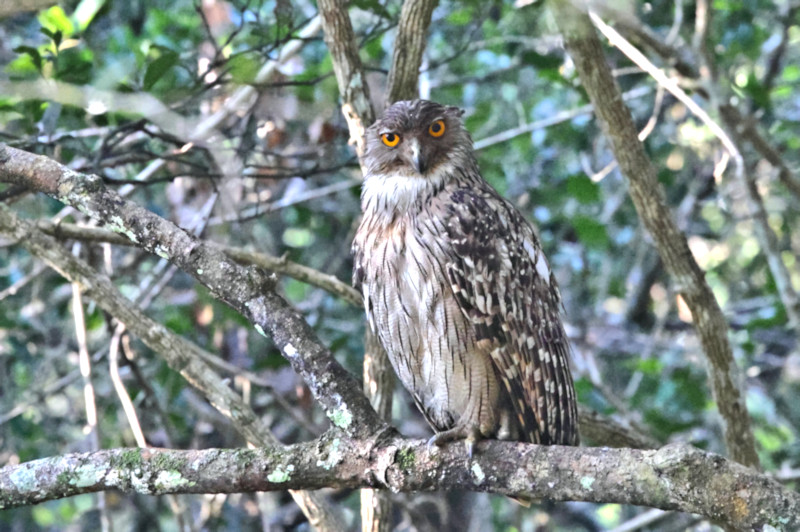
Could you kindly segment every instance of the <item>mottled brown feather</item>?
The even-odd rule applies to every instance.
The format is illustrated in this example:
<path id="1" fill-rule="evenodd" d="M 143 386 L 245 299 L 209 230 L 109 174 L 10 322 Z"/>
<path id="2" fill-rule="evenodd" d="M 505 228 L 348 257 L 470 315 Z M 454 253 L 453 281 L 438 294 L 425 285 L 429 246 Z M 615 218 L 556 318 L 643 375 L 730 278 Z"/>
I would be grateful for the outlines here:
<path id="1" fill-rule="evenodd" d="M 569 366 L 569 345 L 560 317 L 561 303 L 559 292 L 532 226 L 480 176 L 470 138 L 463 126 L 458 109 L 420 100 L 395 103 L 367 133 L 366 175 L 362 196 L 363 219 L 354 241 L 354 284 L 363 290 L 369 322 L 380 338 L 399 377 L 435 431 L 462 437 L 480 436 L 552 444 L 578 444 L 576 401 Z M 443 119 L 447 129 L 438 139 L 427 133 L 431 122 Z M 380 136 L 387 132 L 401 137 L 397 147 L 384 146 Z"/>

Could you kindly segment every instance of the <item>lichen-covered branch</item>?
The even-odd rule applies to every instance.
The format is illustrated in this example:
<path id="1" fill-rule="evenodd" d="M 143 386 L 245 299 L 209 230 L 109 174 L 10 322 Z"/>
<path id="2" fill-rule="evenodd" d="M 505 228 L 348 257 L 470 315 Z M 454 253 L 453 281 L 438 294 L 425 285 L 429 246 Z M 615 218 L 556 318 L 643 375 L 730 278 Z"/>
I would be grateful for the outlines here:
<path id="1" fill-rule="evenodd" d="M 364 436 L 378 430 L 385 425 L 360 391 L 358 381 L 336 362 L 327 348 L 321 345 L 312 329 L 274 290 L 274 277 L 259 268 L 241 266 L 215 246 L 204 243 L 168 221 L 127 200 L 105 187 L 99 177 L 77 173 L 45 157 L 0 145 L 0 182 L 14 183 L 49 195 L 77 209 L 98 221 L 103 226 L 126 236 L 140 247 L 170 261 L 206 286 L 223 301 L 248 318 L 259 332 L 270 335 L 294 369 L 303 378 L 334 424 L 348 434 Z M 158 324 L 153 334 L 160 334 L 164 327 Z"/>
<path id="2" fill-rule="evenodd" d="M 567 47 L 605 133 L 610 142 L 620 169 L 628 181 L 630 195 L 641 220 L 652 236 L 666 268 L 681 295 L 691 310 L 695 326 L 708 362 L 707 366 L 711 388 L 724 424 L 725 442 L 731 457 L 740 463 L 757 467 L 759 463 L 749 417 L 741 387 L 743 382 L 740 371 L 733 359 L 726 320 L 700 268 L 692 256 L 685 236 L 678 227 L 666 203 L 664 190 L 658 180 L 657 173 L 637 136 L 638 132 L 602 53 L 602 46 L 588 16 L 574 7 L 568 0 L 553 0 L 550 4 Z"/>
<path id="3" fill-rule="evenodd" d="M 0 232 L 3 236 L 19 240 L 30 252 L 61 273 L 64 277 L 80 286 L 103 309 L 122 323 L 204 395 L 213 406 L 228 418 L 240 434 L 248 441 L 256 445 L 278 446 L 280 443 L 254 412 L 204 361 L 211 356 L 193 343 L 171 332 L 144 314 L 135 304 L 124 297 L 107 277 L 100 274 L 79 258 L 75 257 L 50 237 L 28 222 L 19 219 L 6 207 L 0 204 Z M 291 494 L 314 527 L 324 530 L 340 530 L 344 520 L 339 511 L 317 493 L 295 491 Z"/>
<path id="4" fill-rule="evenodd" d="M 119 449 L 47 458 L 0 469 L 0 509 L 31 504 L 74 495 L 110 489 L 148 494 L 185 493 L 234 493 L 291 489 L 350 488 L 389 488 L 394 492 L 463 489 L 558 501 L 568 500 L 639 505 L 700 514 L 730 529 L 743 530 L 762 529 L 766 524 L 780 530 L 796 530 L 800 525 L 800 496 L 767 476 L 718 456 L 680 443 L 649 451 L 628 449 L 549 447 L 510 442 L 482 441 L 471 460 L 462 445 L 457 442 L 443 448 L 431 448 L 423 441 L 395 437 L 359 439 L 340 438 L 328 435 L 317 441 L 279 448 L 225 450 L 219 449 L 180 451 L 157 449 Z"/>

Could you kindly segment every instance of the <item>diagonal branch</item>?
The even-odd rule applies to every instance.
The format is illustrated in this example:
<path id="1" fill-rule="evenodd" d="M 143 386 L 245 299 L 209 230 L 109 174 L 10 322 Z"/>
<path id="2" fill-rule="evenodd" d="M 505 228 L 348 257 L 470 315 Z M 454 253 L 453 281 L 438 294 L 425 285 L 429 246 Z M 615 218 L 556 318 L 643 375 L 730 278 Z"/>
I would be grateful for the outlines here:
<path id="1" fill-rule="evenodd" d="M 553 0 L 550 4 L 567 47 L 605 133 L 610 141 L 621 171 L 627 178 L 631 197 L 642 222 L 653 237 L 665 266 L 692 313 L 695 326 L 708 362 L 707 367 L 711 388 L 723 421 L 726 446 L 732 458 L 743 464 L 757 467 L 759 463 L 749 417 L 741 389 L 743 381 L 740 371 L 733 359 L 731 346 L 727 334 L 728 327 L 719 305 L 691 253 L 685 236 L 678 227 L 666 203 L 664 190 L 658 180 L 657 173 L 637 136 L 637 130 L 602 54 L 602 47 L 588 16 L 575 8 L 566 0 Z"/>
<path id="2" fill-rule="evenodd" d="M 255 267 L 244 267 L 235 262 L 216 246 L 205 243 L 193 237 L 172 223 L 121 197 L 105 187 L 99 177 L 77 173 L 45 157 L 0 145 L 0 181 L 18 184 L 49 195 L 89 215 L 107 228 L 125 235 L 143 249 L 166 259 L 205 285 L 223 301 L 249 319 L 261 334 L 268 333 L 298 374 L 302 377 L 333 423 L 348 434 L 365 435 L 380 429 L 386 425 L 373 410 L 354 377 L 337 363 L 328 349 L 321 345 L 312 329 L 274 290 L 274 277 Z"/>
<path id="3" fill-rule="evenodd" d="M 282 258 L 223 245 L 213 244 L 238 262 L 255 265 L 318 287 L 356 306 L 363 306 L 363 300 L 358 292 L 349 285 L 328 274 Z M 582 405 L 579 409 L 580 433 L 592 445 L 615 447 L 629 447 L 645 449 L 656 448 L 660 444 L 651 437 Z M 374 407 L 384 419 L 389 419 L 392 376 L 392 370 L 377 340 L 369 333 L 365 341 L 367 347 L 364 366 L 364 388 Z M 71 239 L 108 243 L 127 246 L 134 245 L 128 238 L 108 229 L 84 226 L 68 223 L 55 224 L 41 219 L 35 226 L 44 233 L 59 239 Z M 202 358 L 213 364 L 221 364 L 217 357 L 203 353 Z M 14 409 L 12 413 L 0 418 L 0 424 L 11 415 L 19 415 L 18 409 Z M 250 375 L 250 380 L 258 380 L 256 376 Z M 229 367 L 226 371 L 235 371 Z"/>
<path id="4" fill-rule="evenodd" d="M 674 444 L 655 450 L 562 447 L 495 441 L 481 442 L 473 458 L 466 457 L 463 445 L 454 443 L 440 449 L 431 449 L 424 441 L 399 438 L 355 439 L 326 436 L 316 441 L 289 446 L 231 450 L 219 449 L 180 451 L 160 449 L 119 449 L 46 458 L 0 469 L 0 510 L 74 495 L 111 489 L 148 494 L 183 493 L 235 493 L 291 489 L 350 488 L 386 488 L 399 492 L 451 489 L 480 491 L 556 501 L 568 500 L 638 505 L 701 514 L 731 530 L 797 530 L 800 525 L 800 495 L 762 474 L 712 453 L 704 452 L 685 444 Z"/>
<path id="5" fill-rule="evenodd" d="M 171 368 L 180 373 L 189 383 L 202 392 L 211 404 L 231 421 L 238 431 L 247 441 L 260 446 L 277 446 L 281 444 L 254 412 L 205 362 L 211 355 L 192 343 L 166 329 L 160 324 L 143 314 L 134 303 L 124 297 L 108 278 L 98 273 L 83 261 L 66 252 L 52 237 L 44 234 L 30 223 L 19 219 L 6 207 L 0 203 L 0 234 L 19 240 L 30 252 L 61 273 L 66 278 L 84 290 L 100 307 L 123 323 L 149 347 L 163 358 Z M 308 518 L 312 526 L 326 530 L 342 530 L 343 516 L 317 493 L 295 491 L 291 494 Z"/>

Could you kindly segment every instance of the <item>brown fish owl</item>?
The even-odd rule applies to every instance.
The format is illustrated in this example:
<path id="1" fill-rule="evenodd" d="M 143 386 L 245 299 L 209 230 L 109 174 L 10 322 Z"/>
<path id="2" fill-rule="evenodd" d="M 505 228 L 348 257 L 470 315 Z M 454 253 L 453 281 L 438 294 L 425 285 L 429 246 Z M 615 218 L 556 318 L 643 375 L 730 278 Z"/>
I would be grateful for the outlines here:
<path id="1" fill-rule="evenodd" d="M 560 293 L 532 226 L 481 177 L 470 138 L 462 123 L 460 109 L 422 100 L 396 102 L 366 133 L 366 174 L 362 192 L 363 218 L 354 241 L 354 284 L 362 290 L 369 324 L 378 335 L 399 378 L 435 431 L 434 444 L 464 438 L 470 447 L 478 439 L 489 438 L 575 446 L 578 442 L 576 400 L 568 360 L 570 349 L 560 317 Z"/>

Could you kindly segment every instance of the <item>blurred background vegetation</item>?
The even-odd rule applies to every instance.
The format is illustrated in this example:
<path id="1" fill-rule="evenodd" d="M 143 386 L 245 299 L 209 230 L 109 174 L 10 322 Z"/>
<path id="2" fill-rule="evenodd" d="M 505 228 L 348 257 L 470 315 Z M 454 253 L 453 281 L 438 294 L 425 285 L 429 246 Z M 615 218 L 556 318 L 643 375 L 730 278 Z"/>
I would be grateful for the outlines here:
<path id="1" fill-rule="evenodd" d="M 0 141 L 53 158 L 73 169 L 96 174 L 140 204 L 188 229 L 201 227 L 204 239 L 284 257 L 350 282 L 349 247 L 359 214 L 359 169 L 348 135 L 328 52 L 319 32 L 306 39 L 298 54 L 282 59 L 280 50 L 317 14 L 313 1 L 65 0 L 61 4 L 0 19 Z M 433 16 L 421 80 L 422 96 L 464 108 L 485 178 L 535 222 L 564 294 L 567 326 L 574 345 L 576 386 L 583 404 L 631 424 L 663 443 L 680 440 L 718 453 L 725 450 L 691 318 L 642 228 L 547 9 L 539 2 L 497 1 L 441 1 Z M 745 185 L 735 178 L 719 141 L 696 117 L 615 49 L 605 50 L 639 127 L 649 131 L 645 143 L 692 249 L 729 321 L 736 359 L 746 376 L 747 401 L 763 468 L 796 485 L 800 476 L 800 350 L 746 203 Z M 714 0 L 703 54 L 696 54 L 694 2 L 612 3 L 622 30 L 706 109 L 717 99 L 729 100 L 779 158 L 771 160 L 754 142 L 740 144 L 747 168 L 762 199 L 794 292 L 800 289 L 800 198 L 796 186 L 800 160 L 800 4 L 795 0 Z M 84 300 L 88 349 L 99 420 L 96 436 L 88 434 L 71 284 L 7 241 L 0 247 L 0 466 L 90 448 L 93 436 L 102 449 L 136 444 L 113 387 L 106 358 L 114 324 L 93 302 Z M 325 431 L 327 420 L 272 343 L 182 272 L 170 274 L 161 260 L 133 248 L 72 240 L 64 243 L 112 278 L 125 295 L 147 304 L 147 314 L 220 357 L 218 366 L 285 443 L 307 440 Z M 235 447 L 246 443 L 204 399 L 135 338 L 129 338 L 119 370 L 149 445 L 180 448 Z M 615 505 L 540 504 L 526 510 L 501 497 L 459 494 L 397 495 L 395 517 L 398 530 L 433 530 L 453 522 L 475 530 L 608 530 L 622 526 L 646 510 Z M 305 521 L 286 494 L 157 497 L 110 495 L 104 503 L 116 530 L 208 530 L 307 529 Z M 364 326 L 363 311 L 332 294 L 284 276 L 280 288 L 347 368 L 360 375 Z M 351 13 L 376 108 L 380 110 L 401 1 L 351 1 Z M 95 529 L 99 522 L 96 499 L 88 495 L 0 513 L 1 530 Z M 282 60 L 269 82 L 255 84 L 257 97 L 227 115 L 207 142 L 189 143 L 175 131 L 193 131 L 202 120 L 225 109 L 236 90 L 252 84 L 263 64 Z M 42 196 L 27 195 L 0 186 L 0 197 L 25 217 L 90 224 L 84 216 Z M 393 420 L 405 435 L 426 438 L 429 430 L 404 391 L 397 391 Z M 643 530 L 706 530 L 711 526 L 689 516 L 665 515 Z M 67 83 L 82 96 L 37 94 L 45 80 Z M 332 491 L 331 495 L 358 521 L 358 493 Z M 159 122 L 160 105 L 167 106 L 182 123 Z M 188 507 L 189 524 L 175 519 L 174 501 Z M 694 71 L 712 68 L 714 85 L 702 84 Z M 110 105 L 91 90 L 119 95 L 119 105 Z M 667 47 L 666 53 L 641 37 L 650 34 Z"/>

